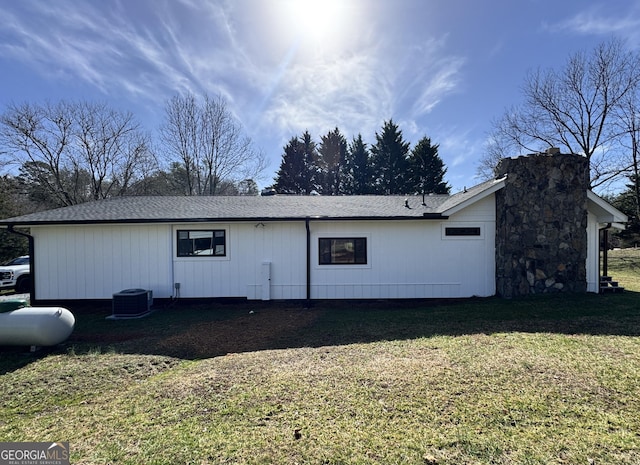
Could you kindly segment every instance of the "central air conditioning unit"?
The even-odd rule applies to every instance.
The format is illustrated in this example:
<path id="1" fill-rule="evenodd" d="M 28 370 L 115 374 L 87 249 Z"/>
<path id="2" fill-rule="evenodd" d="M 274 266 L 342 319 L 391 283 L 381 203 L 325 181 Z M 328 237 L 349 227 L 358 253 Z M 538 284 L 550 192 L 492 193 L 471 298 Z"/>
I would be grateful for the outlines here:
<path id="1" fill-rule="evenodd" d="M 114 294 L 113 293 L 112 306 L 112 317 L 117 318 L 131 318 L 143 316 L 151 311 L 151 307 L 153 303 L 153 296 L 151 290 L 139 289 L 126 289 Z"/>

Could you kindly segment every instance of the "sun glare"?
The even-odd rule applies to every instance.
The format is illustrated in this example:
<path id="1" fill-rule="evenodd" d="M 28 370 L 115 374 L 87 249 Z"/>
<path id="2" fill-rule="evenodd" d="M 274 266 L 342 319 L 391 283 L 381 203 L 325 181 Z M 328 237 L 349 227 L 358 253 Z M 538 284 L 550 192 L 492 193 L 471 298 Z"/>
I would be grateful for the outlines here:
<path id="1" fill-rule="evenodd" d="M 337 0 L 290 0 L 285 3 L 285 13 L 291 23 L 299 38 L 315 42 L 330 40 L 339 35 L 347 13 L 345 6 L 348 2 Z"/>

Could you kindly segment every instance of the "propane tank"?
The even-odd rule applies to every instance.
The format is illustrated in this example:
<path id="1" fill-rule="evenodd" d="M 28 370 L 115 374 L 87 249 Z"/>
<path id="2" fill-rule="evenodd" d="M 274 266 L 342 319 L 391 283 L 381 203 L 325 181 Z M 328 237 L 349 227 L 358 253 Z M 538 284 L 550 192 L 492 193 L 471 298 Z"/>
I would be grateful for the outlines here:
<path id="1" fill-rule="evenodd" d="M 27 307 L 0 314 L 0 345 L 37 346 L 53 346 L 66 340 L 72 333 L 75 323 L 75 318 L 69 310 L 61 307 Z"/>

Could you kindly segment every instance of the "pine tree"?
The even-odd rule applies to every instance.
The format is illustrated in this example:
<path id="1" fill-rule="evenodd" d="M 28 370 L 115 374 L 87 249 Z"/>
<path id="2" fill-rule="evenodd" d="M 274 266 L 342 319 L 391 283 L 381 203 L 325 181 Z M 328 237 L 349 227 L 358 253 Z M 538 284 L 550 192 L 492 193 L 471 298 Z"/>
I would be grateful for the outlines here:
<path id="1" fill-rule="evenodd" d="M 439 144 L 432 145 L 429 137 L 423 137 L 412 150 L 408 160 L 407 185 L 410 193 L 417 194 L 450 194 L 450 187 L 444 179 L 447 170 L 438 154 Z"/>
<path id="2" fill-rule="evenodd" d="M 630 182 L 626 185 L 627 189 L 615 197 L 608 200 L 617 208 L 628 216 L 629 221 L 624 230 L 621 231 L 616 234 L 623 242 L 623 247 L 637 247 L 640 243 L 640 194 L 640 177 L 633 174 L 628 177 Z"/>
<path id="3" fill-rule="evenodd" d="M 337 127 L 332 131 L 322 137 L 320 146 L 318 150 L 318 163 L 321 174 L 320 179 L 320 192 L 324 195 L 338 195 L 344 193 L 344 165 L 347 152 L 347 141 Z"/>
<path id="4" fill-rule="evenodd" d="M 300 138 L 293 137 L 284 148 L 284 152 L 279 170 L 276 175 L 274 186 L 275 190 L 280 193 L 299 194 L 308 195 L 317 189 L 317 170 L 316 163 L 317 159 L 316 146 L 307 130 Z"/>
<path id="5" fill-rule="evenodd" d="M 20 215 L 30 213 L 33 207 L 22 192 L 20 183 L 14 178 L 10 176 L 5 175 L 0 177 L 0 218 L 6 218 Z M 0 263 L 4 263 L 9 260 L 28 253 L 29 251 L 27 240 L 22 236 L 10 233 L 5 228 L 0 231 Z"/>
<path id="6" fill-rule="evenodd" d="M 347 155 L 345 160 L 344 193 L 348 195 L 362 195 L 372 193 L 372 184 L 370 165 L 370 155 L 366 143 L 363 141 L 361 133 L 354 137 L 348 148 Z"/>
<path id="7" fill-rule="evenodd" d="M 409 190 L 406 182 L 407 166 L 408 163 L 407 156 L 409 152 L 409 144 L 403 140 L 402 132 L 392 120 L 385 122 L 381 134 L 376 133 L 376 144 L 372 146 L 371 151 L 372 171 L 374 173 L 374 187 L 375 193 L 385 195 L 392 195 L 405 194 Z"/>
<path id="8" fill-rule="evenodd" d="M 309 195 L 313 193 L 318 193 L 320 188 L 318 162 L 318 154 L 316 144 L 313 140 L 309 132 L 305 131 L 300 139 L 302 145 L 304 165 L 304 181 L 302 193 L 306 195 Z"/>

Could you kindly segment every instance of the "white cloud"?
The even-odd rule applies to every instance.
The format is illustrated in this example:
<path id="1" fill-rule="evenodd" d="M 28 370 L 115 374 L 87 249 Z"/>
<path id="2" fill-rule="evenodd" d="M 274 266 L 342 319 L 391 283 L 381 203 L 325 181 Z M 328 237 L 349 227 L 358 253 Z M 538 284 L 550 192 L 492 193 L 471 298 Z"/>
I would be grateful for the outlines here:
<path id="1" fill-rule="evenodd" d="M 612 35 L 616 35 L 625 39 L 635 47 L 640 46 L 640 2 L 636 1 L 624 5 L 628 7 L 626 11 L 621 8 L 612 8 L 609 3 L 594 6 L 586 10 L 579 12 L 574 16 L 559 23 L 547 26 L 546 29 L 557 31 L 572 31 L 575 33 L 583 35 L 599 35 L 603 36 Z"/>
<path id="2" fill-rule="evenodd" d="M 457 90 L 462 80 L 461 71 L 466 61 L 464 57 L 453 54 L 447 49 L 447 35 L 437 38 L 432 37 L 409 47 L 405 47 L 401 50 L 389 50 L 385 53 L 392 59 L 392 63 L 396 65 L 397 69 L 394 79 L 394 93 L 398 96 L 396 102 L 398 106 L 411 108 L 412 117 L 417 118 L 431 112 L 444 98 Z M 402 61 L 395 64 L 392 58 L 397 56 L 402 57 Z"/>
<path id="3" fill-rule="evenodd" d="M 137 12 L 142 18 L 135 17 L 132 5 L 128 2 L 125 10 L 113 8 L 114 4 L 61 1 L 40 3 L 19 14 L 0 8 L 1 16 L 11 19 L 0 25 L 0 33 L 4 31 L 12 38 L 11 45 L 0 46 L 0 52 L 27 63 L 44 75 L 50 75 L 52 70 L 60 70 L 70 78 L 84 81 L 105 93 L 132 92 L 133 96 L 154 100 L 163 95 L 184 91 L 200 92 L 208 81 L 204 77 L 223 68 L 231 70 L 238 55 L 226 45 L 224 36 L 210 37 L 221 29 L 217 23 L 208 27 L 185 32 L 185 25 L 176 21 L 176 4 L 155 3 L 146 5 L 149 11 Z M 200 29 L 207 31 L 210 39 L 223 47 L 206 47 L 207 38 L 194 39 Z M 192 17 L 202 21 L 208 19 L 201 16 L 198 11 L 192 11 Z"/>
<path id="4" fill-rule="evenodd" d="M 43 76 L 83 81 L 106 95 L 116 95 L 158 106 L 168 97 L 181 91 L 220 93 L 229 101 L 231 110 L 255 131 L 269 132 L 286 139 L 308 129 L 316 138 L 337 126 L 348 137 L 361 132 L 368 142 L 386 119 L 406 120 L 408 127 L 417 127 L 415 120 L 428 112 L 459 88 L 465 59 L 446 50 L 446 37 L 421 39 L 417 44 L 410 38 L 378 34 L 375 23 L 367 21 L 365 2 L 362 11 L 352 10 L 358 27 L 353 23 L 323 51 L 317 43 L 305 42 L 296 50 L 291 36 L 272 28 L 286 29 L 285 19 L 271 12 L 271 20 L 252 2 L 146 1 L 134 2 L 87 2 L 79 0 L 57 0 L 53 2 L 24 2 L 17 7 L 0 3 L 0 37 L 11 37 L 0 42 L 0 54 L 26 63 Z"/>
<path id="5" fill-rule="evenodd" d="M 398 45 L 398 40 L 391 46 L 379 41 L 371 40 L 368 44 L 361 43 L 357 51 L 348 51 L 313 62 L 294 59 L 282 73 L 281 78 L 265 111 L 265 123 L 269 126 L 275 126 L 292 137 L 308 129 L 315 138 L 338 126 L 347 137 L 361 133 L 370 142 L 385 120 L 392 119 L 400 123 L 403 130 L 417 131 L 416 119 L 428 113 L 446 97 L 457 90 L 461 81 L 461 70 L 465 62 L 462 57 L 447 55 L 445 46 L 446 38 L 428 40 L 419 46 Z"/>
<path id="6" fill-rule="evenodd" d="M 318 132 L 324 133 L 337 126 L 348 136 L 381 124 L 383 119 L 387 117 L 392 93 L 384 73 L 380 72 L 375 56 L 368 50 L 360 54 L 344 57 L 334 62 L 327 61 L 311 66 L 294 62 L 285 72 L 275 89 L 265 112 L 265 120 L 267 124 L 274 123 L 283 130 L 295 135 L 307 129 L 319 136 Z"/>
<path id="7" fill-rule="evenodd" d="M 425 80 L 422 91 L 413 106 L 413 111 L 416 116 L 431 112 L 435 106 L 441 102 L 448 95 L 457 90 L 461 80 L 460 70 L 466 60 L 457 57 L 453 57 L 443 61 L 435 66 L 435 72 L 430 76 L 425 76 Z"/>

